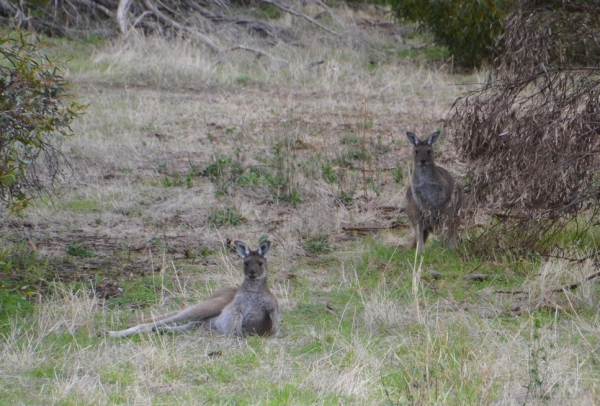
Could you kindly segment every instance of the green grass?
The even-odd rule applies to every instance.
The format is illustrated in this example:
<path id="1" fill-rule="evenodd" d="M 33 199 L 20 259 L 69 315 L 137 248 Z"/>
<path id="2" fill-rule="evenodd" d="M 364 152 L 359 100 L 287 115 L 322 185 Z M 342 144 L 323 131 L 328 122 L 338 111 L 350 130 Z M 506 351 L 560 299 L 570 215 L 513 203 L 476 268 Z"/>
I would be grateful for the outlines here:
<path id="1" fill-rule="evenodd" d="M 91 200 L 83 199 L 74 199 L 67 203 L 67 208 L 75 212 L 98 212 L 102 210 L 102 206 L 99 202 Z"/>
<path id="2" fill-rule="evenodd" d="M 66 253 L 71 256 L 88 258 L 91 257 L 95 256 L 95 254 L 94 250 L 85 248 L 78 243 L 74 242 L 71 242 L 67 248 Z"/>
<path id="3" fill-rule="evenodd" d="M 209 213 L 208 222 L 210 226 L 217 227 L 221 227 L 226 225 L 235 226 L 243 222 L 244 220 L 243 216 L 239 212 L 238 208 L 231 205 L 227 205 L 223 207 L 213 208 L 212 207 Z"/>
<path id="4" fill-rule="evenodd" d="M 485 289 L 518 288 L 541 264 L 534 262 L 491 264 L 466 262 L 458 253 L 447 251 L 434 240 L 422 257 L 415 258 L 414 251 L 380 243 L 375 238 L 365 238 L 345 247 L 343 252 L 317 250 L 315 257 L 295 262 L 296 277 L 287 289 L 288 303 L 282 309 L 283 326 L 278 339 L 249 337 L 241 348 L 235 339 L 208 336 L 203 332 L 175 335 L 144 334 L 121 340 L 108 339 L 97 334 L 124 316 L 130 322 L 134 320 L 122 311 L 130 305 L 155 303 L 163 292 L 176 292 L 172 271 L 163 276 L 138 278 L 123 285 L 123 296 L 108 302 L 108 308 L 87 311 L 87 316 L 70 315 L 76 320 L 47 334 L 40 330 L 41 312 L 51 319 L 64 320 L 64 309 L 53 309 L 42 303 L 13 313 L 14 320 L 20 320 L 18 336 L 15 323 L 6 329 L 1 344 L 4 351 L 22 352 L 37 361 L 18 368 L 28 385 L 39 388 L 31 393 L 10 377 L 0 377 L 0 385 L 12 388 L 6 401 L 33 402 L 38 400 L 55 403 L 57 391 L 64 390 L 63 383 L 75 377 L 81 365 L 85 365 L 86 377 L 104 387 L 104 393 L 90 387 L 89 393 L 69 390 L 61 401 L 70 404 L 93 400 L 100 403 L 133 402 L 137 395 L 168 403 L 202 401 L 212 403 L 265 404 L 364 403 L 366 398 L 377 404 L 468 404 L 491 401 L 501 395 L 505 380 L 493 374 L 491 369 L 498 355 L 486 347 L 490 340 L 497 346 L 510 348 L 523 356 L 524 362 L 496 367 L 512 369 L 530 395 L 538 399 L 549 390 L 559 393 L 548 371 L 562 344 L 575 349 L 583 339 L 585 347 L 599 342 L 592 332 L 571 334 L 574 319 L 567 314 L 536 310 L 530 315 L 480 318 L 476 311 L 465 312 L 460 306 L 479 307 L 485 305 L 476 294 Z M 439 280 L 422 280 L 415 298 L 412 284 L 415 262 L 425 277 L 427 269 L 435 269 L 444 276 Z M 599 373 L 600 355 L 593 353 L 580 365 L 583 375 Z M 462 276 L 474 267 L 481 273 L 496 275 L 483 282 L 465 282 Z M 67 294 L 74 312 L 78 307 L 75 302 L 89 300 L 80 294 Z M 501 276 L 500 269 L 511 266 L 516 270 L 511 277 Z M 462 303 L 458 308 L 438 308 L 445 303 Z M 179 278 L 195 270 L 180 267 Z M 328 275 L 315 284 L 314 272 Z M 415 299 L 419 302 L 420 314 L 414 312 Z M 592 308 L 577 314 L 597 314 Z M 97 359 L 96 363 L 86 363 L 85 358 Z M 117 328 L 128 324 L 117 322 Z"/>
<path id="5" fill-rule="evenodd" d="M 451 56 L 450 52 L 446 47 L 435 45 L 427 45 L 421 48 L 413 48 L 403 49 L 398 51 L 398 56 L 401 58 L 405 58 L 415 60 L 434 60 L 447 59 Z"/>

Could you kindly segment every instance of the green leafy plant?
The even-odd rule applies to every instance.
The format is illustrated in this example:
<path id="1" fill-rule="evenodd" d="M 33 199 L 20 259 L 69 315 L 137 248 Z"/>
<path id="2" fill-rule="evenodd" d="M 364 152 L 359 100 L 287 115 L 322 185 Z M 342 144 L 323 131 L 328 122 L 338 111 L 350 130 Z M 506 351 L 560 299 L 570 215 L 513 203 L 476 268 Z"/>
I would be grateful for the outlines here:
<path id="1" fill-rule="evenodd" d="M 167 168 L 167 164 L 165 162 L 161 162 L 156 168 L 156 171 L 160 174 L 164 173 L 165 172 Z"/>
<path id="2" fill-rule="evenodd" d="M 322 165 L 321 170 L 322 174 L 322 178 L 328 183 L 330 184 L 335 183 L 338 177 L 337 176 L 336 172 L 333 167 L 330 163 L 327 163 Z"/>
<path id="3" fill-rule="evenodd" d="M 78 243 L 74 242 L 71 242 L 67 248 L 67 254 L 71 256 L 81 257 L 86 258 L 94 257 L 95 253 L 93 249 L 87 249 Z"/>
<path id="4" fill-rule="evenodd" d="M 271 165 L 275 170 L 275 173 L 269 173 L 265 174 L 265 178 L 269 184 L 273 197 L 279 200 L 291 203 L 294 207 L 302 201 L 302 195 L 299 190 L 296 180 L 296 172 L 297 166 L 295 149 L 298 141 L 285 137 L 271 146 L 272 155 L 269 160 Z"/>
<path id="5" fill-rule="evenodd" d="M 548 377 L 548 353 L 547 348 L 541 343 L 541 334 L 542 324 L 541 317 L 538 313 L 533 320 L 533 329 L 531 335 L 529 359 L 528 360 L 528 381 L 525 387 L 527 390 L 527 396 L 526 400 L 537 399 L 543 399 L 548 396 L 548 385 L 546 381 Z"/>
<path id="6" fill-rule="evenodd" d="M 12 261 L 10 257 L 10 251 L 5 249 L 1 249 L 0 252 L 0 268 L 3 272 L 7 274 L 11 271 Z"/>
<path id="7" fill-rule="evenodd" d="M 481 66 L 484 61 L 492 58 L 496 53 L 495 45 L 499 36 L 503 30 L 503 20 L 513 5 L 513 0 L 437 0 L 431 1 L 409 0 L 390 0 L 393 10 L 399 18 L 421 24 L 421 27 L 431 31 L 437 44 L 447 47 L 450 51 L 459 65 L 469 68 Z"/>
<path id="8" fill-rule="evenodd" d="M 83 112 L 85 106 L 69 100 L 71 96 L 67 90 L 67 83 L 60 74 L 59 63 L 52 60 L 45 54 L 39 50 L 42 45 L 39 39 L 23 33 L 15 33 L 0 37 L 0 54 L 2 61 L 0 65 L 0 128 L 2 128 L 2 138 L 0 142 L 0 198 L 12 211 L 19 211 L 25 208 L 32 198 L 40 194 L 52 194 L 54 181 L 58 176 L 65 175 L 64 170 L 70 166 L 59 149 L 62 138 L 72 134 L 70 123 Z M 50 181 L 44 183 L 40 176 L 41 171 L 40 165 L 44 165 Z"/>
<path id="9" fill-rule="evenodd" d="M 215 195 L 220 196 L 229 194 L 229 189 L 232 184 L 236 182 L 238 178 L 242 175 L 244 171 L 240 162 L 227 156 L 221 156 L 206 167 L 203 172 L 204 175 L 209 177 L 210 181 L 215 185 Z"/>
<path id="10" fill-rule="evenodd" d="M 239 224 L 244 221 L 244 218 L 236 207 L 231 205 L 227 205 L 227 206 L 219 208 L 211 208 L 209 211 L 208 221 L 209 225 L 216 227 L 220 227 L 226 225 L 230 225 L 235 226 Z"/>
<path id="11" fill-rule="evenodd" d="M 401 184 L 403 180 L 404 176 L 404 174 L 402 168 L 398 166 L 399 167 L 395 167 L 392 171 L 392 175 L 395 182 L 396 183 Z"/>
<path id="12" fill-rule="evenodd" d="M 307 252 L 314 255 L 320 254 L 324 254 L 328 253 L 332 251 L 331 247 L 329 245 L 329 239 L 327 235 L 318 235 L 310 238 L 305 242 L 304 246 Z"/>
<path id="13" fill-rule="evenodd" d="M 164 187 L 177 187 L 185 185 L 190 185 L 191 179 L 189 176 L 184 179 L 179 177 L 180 176 L 176 175 L 172 177 L 165 176 L 163 180 L 163 183 Z"/>
<path id="14" fill-rule="evenodd" d="M 237 182 L 240 186 L 258 185 L 263 183 L 265 171 L 258 167 L 252 167 L 247 172 L 240 176 Z"/>

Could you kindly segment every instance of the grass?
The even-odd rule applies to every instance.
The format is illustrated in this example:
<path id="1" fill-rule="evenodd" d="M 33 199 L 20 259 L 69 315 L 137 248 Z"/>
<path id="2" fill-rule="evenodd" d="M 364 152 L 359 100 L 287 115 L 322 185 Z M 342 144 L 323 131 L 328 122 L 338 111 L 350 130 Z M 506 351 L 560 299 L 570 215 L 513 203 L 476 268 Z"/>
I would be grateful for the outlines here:
<path id="1" fill-rule="evenodd" d="M 410 151 L 403 134 L 409 130 L 421 135 L 433 132 L 456 96 L 485 74 L 457 75 L 433 61 L 402 57 L 402 49 L 424 45 L 411 36 L 404 48 L 382 25 L 357 27 L 367 46 L 349 46 L 351 39 L 324 40 L 323 33 L 306 30 L 303 22 L 291 21 L 302 47 L 250 38 L 248 46 L 263 47 L 288 65 L 237 51 L 214 57 L 187 41 L 131 36 L 127 43 L 49 39 L 52 51 L 71 58 L 66 76 L 89 107 L 87 114 L 73 124 L 76 136 L 65 141 L 63 148 L 75 174 L 53 206 L 41 202 L 19 218 L 5 216 L 0 224 L 0 372 L 1 404 L 353 404 L 422 405 L 505 404 L 593 404 L 598 397 L 598 289 L 593 280 L 565 292 L 552 291 L 596 272 L 592 260 L 579 262 L 556 258 L 515 259 L 499 251 L 492 262 L 469 257 L 465 240 L 456 252 L 447 252 L 434 235 L 421 258 L 406 246 L 411 235 L 402 213 L 383 214 L 376 206 L 401 206 L 404 188 L 410 176 Z M 235 339 L 194 331 L 178 335 L 143 334 L 120 340 L 106 338 L 105 331 L 127 327 L 142 317 L 180 309 L 206 298 L 217 289 L 241 282 L 241 262 L 226 244 L 238 238 L 255 248 L 260 241 L 271 240 L 269 283 L 279 300 L 283 323 L 278 337 Z M 576 238 L 567 229 L 553 242 L 564 250 L 556 256 L 581 258 L 596 246 L 597 232 Z M 459 176 L 463 167 L 453 159 L 454 147 L 449 141 L 440 146 L 441 164 Z M 365 10 L 334 9 L 345 22 L 359 21 Z M 357 235 L 347 229 L 394 227 L 377 233 Z M 463 277 L 471 272 L 489 275 L 484 281 L 468 281 Z M 272 19 L 286 18 L 266 8 Z M 386 18 L 371 9 L 370 19 Z M 463 238 L 475 232 L 463 228 Z"/>
<path id="2" fill-rule="evenodd" d="M 413 295 L 414 253 L 366 239 L 331 255 L 333 259 L 316 266 L 300 261 L 297 266 L 298 280 L 271 283 L 282 304 L 284 325 L 281 334 L 275 339 L 248 338 L 242 346 L 234 339 L 195 333 L 177 335 L 148 334 L 121 340 L 110 340 L 98 333 L 131 323 L 130 313 L 112 301 L 103 306 L 86 290 L 75 291 L 59 286 L 30 314 L 9 320 L 10 330 L 3 335 L 2 368 L 11 366 L 12 374 L 0 378 L 7 402 L 34 401 L 27 388 L 36 388 L 35 402 L 50 403 L 64 402 L 110 404 L 118 401 L 132 403 L 152 399 L 167 403 L 192 403 L 200 401 L 214 403 L 271 404 L 356 403 L 425 404 L 520 403 L 524 396 L 531 403 L 562 400 L 572 404 L 596 396 L 598 325 L 595 317 L 586 321 L 585 313 L 597 315 L 595 303 L 577 305 L 569 311 L 551 312 L 541 308 L 517 317 L 494 303 L 496 314 L 485 313 L 486 301 L 474 294 L 494 285 L 463 282 L 461 269 L 471 265 L 435 246 L 420 262 L 422 272 L 433 266 L 445 275 L 438 281 L 422 280 Z M 169 292 L 165 295 L 192 300 L 209 294 L 198 291 Z M 157 295 L 152 308 L 161 312 L 174 305 L 163 304 Z M 535 270 L 566 265 L 555 260 L 537 265 Z M 177 288 L 156 284 L 155 292 Z M 165 279 L 173 278 L 173 272 L 167 272 Z M 321 271 L 328 276 L 315 276 Z"/>

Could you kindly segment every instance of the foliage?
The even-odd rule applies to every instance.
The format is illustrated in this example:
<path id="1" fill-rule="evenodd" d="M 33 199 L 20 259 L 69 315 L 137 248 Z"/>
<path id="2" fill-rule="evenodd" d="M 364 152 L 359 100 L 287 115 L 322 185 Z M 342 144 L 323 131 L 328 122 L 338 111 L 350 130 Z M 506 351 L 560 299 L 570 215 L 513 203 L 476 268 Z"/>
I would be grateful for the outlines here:
<path id="1" fill-rule="evenodd" d="M 513 0 L 434 0 L 430 1 L 410 0 L 390 0 L 393 9 L 398 18 L 422 24 L 422 27 L 432 32 L 436 43 L 447 47 L 453 55 L 456 62 L 460 65 L 468 68 L 481 66 L 483 62 L 494 57 L 496 40 L 503 30 L 503 20 L 512 6 Z"/>
<path id="2" fill-rule="evenodd" d="M 478 239 L 473 248 L 485 255 L 493 245 L 513 251 L 545 250 L 553 236 L 573 221 L 578 235 L 584 234 L 600 210 L 600 187 L 598 167 L 600 140 L 600 23 L 600 8 L 596 0 L 568 1 L 549 0 L 542 3 L 529 0 L 520 0 L 514 12 L 506 19 L 505 46 L 484 86 L 464 95 L 455 102 L 450 120 L 451 131 L 457 138 L 457 144 L 470 164 L 469 172 L 470 192 L 467 202 L 471 209 L 485 208 L 494 212 L 499 221 Z"/>
<path id="3" fill-rule="evenodd" d="M 95 254 L 94 250 L 84 248 L 83 246 L 76 242 L 71 242 L 68 247 L 66 251 L 67 255 L 78 257 L 89 258 L 95 256 Z"/>
<path id="4" fill-rule="evenodd" d="M 221 156 L 203 170 L 203 174 L 208 177 L 215 186 L 215 194 L 218 196 L 230 194 L 230 188 L 244 172 L 240 162 L 231 158 L 233 157 Z"/>
<path id="5" fill-rule="evenodd" d="M 278 200 L 289 202 L 294 207 L 303 200 L 300 192 L 296 177 L 297 165 L 297 161 L 296 150 L 299 143 L 299 139 L 294 137 L 287 137 L 281 134 L 280 140 L 271 146 L 271 152 L 270 163 L 274 169 L 274 173 L 269 173 L 265 176 L 270 188 L 272 196 Z"/>
<path id="6" fill-rule="evenodd" d="M 329 237 L 326 235 L 318 235 L 310 238 L 306 241 L 304 245 L 307 252 L 312 255 L 326 254 L 331 252 L 332 250 L 329 244 Z"/>
<path id="7" fill-rule="evenodd" d="M 2 58 L 0 66 L 0 126 L 3 130 L 0 142 L 0 199 L 12 210 L 19 211 L 26 207 L 31 198 L 40 192 L 48 193 L 57 176 L 64 175 L 63 169 L 69 165 L 59 149 L 62 137 L 71 135 L 70 122 L 83 111 L 83 107 L 75 102 L 65 103 L 70 96 L 67 91 L 66 82 L 61 76 L 56 62 L 39 50 L 40 41 L 22 33 L 6 35 L 0 39 L 0 54 Z"/>
<path id="8" fill-rule="evenodd" d="M 228 205 L 227 206 L 219 208 L 212 207 L 209 212 L 208 222 L 210 226 L 217 227 L 221 227 L 227 225 L 236 226 L 244 221 L 243 217 L 236 206 Z"/>

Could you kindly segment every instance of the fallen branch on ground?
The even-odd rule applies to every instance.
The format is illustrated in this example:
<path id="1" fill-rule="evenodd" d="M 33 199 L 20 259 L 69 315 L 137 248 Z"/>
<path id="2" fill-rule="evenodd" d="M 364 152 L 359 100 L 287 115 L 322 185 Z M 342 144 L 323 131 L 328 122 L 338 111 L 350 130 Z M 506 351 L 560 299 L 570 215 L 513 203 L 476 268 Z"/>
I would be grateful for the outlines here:
<path id="1" fill-rule="evenodd" d="M 573 290 L 578 288 L 582 283 L 598 278 L 600 275 L 600 271 L 586 277 L 583 281 L 575 283 L 551 290 L 545 293 L 560 293 L 566 290 Z M 529 292 L 524 290 L 509 291 L 501 290 L 497 290 L 493 293 L 502 294 L 510 294 L 512 295 L 525 294 Z"/>

